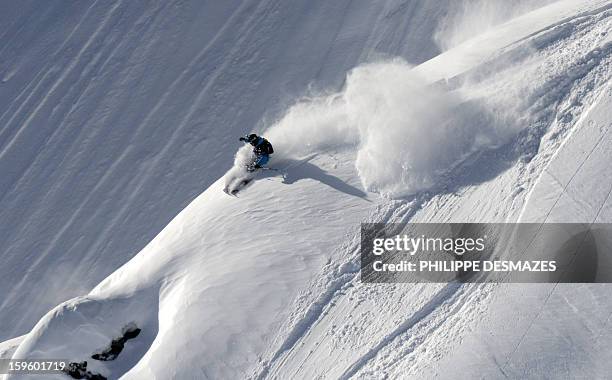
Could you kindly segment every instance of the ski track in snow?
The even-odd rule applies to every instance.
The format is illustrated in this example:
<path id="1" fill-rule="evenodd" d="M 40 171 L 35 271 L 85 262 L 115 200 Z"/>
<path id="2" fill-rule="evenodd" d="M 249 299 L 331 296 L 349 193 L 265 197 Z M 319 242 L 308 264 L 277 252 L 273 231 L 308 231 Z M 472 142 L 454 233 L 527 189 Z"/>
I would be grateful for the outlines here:
<path id="1" fill-rule="evenodd" d="M 392 331 L 381 339 L 380 342 L 368 350 L 365 354 L 360 357 L 339 377 L 344 380 L 351 378 L 356 374 L 382 351 L 386 347 L 401 335 L 408 333 L 419 324 L 422 322 L 428 323 L 427 319 L 432 319 L 431 316 L 445 304 L 450 303 L 457 304 L 453 299 L 459 295 L 459 291 L 463 287 L 458 283 L 452 282 L 447 284 L 438 292 L 420 309 L 416 310 L 412 316 L 398 325 L 396 329 Z M 419 326 L 419 329 L 412 334 L 413 336 L 420 335 L 419 340 L 424 340 L 441 322 L 433 326 Z M 418 346 L 418 342 L 411 351 L 412 351 Z M 404 355 L 409 355 L 410 352 L 405 352 Z M 445 317 L 449 315 L 445 313 Z"/>
<path id="2" fill-rule="evenodd" d="M 308 332 L 315 323 L 327 312 L 332 301 L 344 289 L 351 284 L 357 282 L 359 273 L 358 255 L 360 242 L 359 232 L 352 236 L 348 246 L 342 249 L 349 254 L 354 253 L 353 259 L 339 267 L 334 267 L 326 286 L 320 293 L 318 299 L 310 304 L 302 317 L 295 323 L 290 332 L 281 345 L 281 347 L 275 352 L 270 361 L 266 363 L 263 369 L 257 377 L 261 379 L 266 377 L 271 366 L 287 352 L 293 348 L 304 334 Z M 380 218 L 373 216 L 372 220 L 388 220 L 391 216 L 392 210 L 386 210 Z"/>
<path id="3" fill-rule="evenodd" d="M 284 356 L 297 345 L 301 338 L 306 334 L 328 313 L 333 306 L 334 300 L 343 295 L 343 291 L 348 287 L 359 286 L 359 233 L 352 237 L 350 245 L 342 250 L 348 253 L 356 253 L 351 260 L 336 268 L 331 279 L 327 280 L 327 288 L 321 292 L 319 299 L 309 305 L 303 317 L 296 322 L 285 340 L 256 377 L 260 379 L 268 378 L 270 369 L 276 365 L 282 365 Z M 429 333 L 444 321 L 440 317 L 448 317 L 447 312 L 440 315 L 439 309 L 442 305 L 449 304 L 448 308 L 456 308 L 462 306 L 461 295 L 464 288 L 460 283 L 448 283 L 433 295 L 420 309 L 415 310 L 413 314 L 382 338 L 379 343 L 370 348 L 367 352 L 356 360 L 339 378 L 348 379 L 357 373 L 397 338 L 405 334 L 412 332 L 420 337 L 421 342 L 426 339 Z M 417 210 L 418 206 L 408 206 L 406 211 L 405 207 L 393 208 L 377 212 L 370 218 L 374 221 L 381 222 L 407 223 Z M 413 327 L 423 322 L 434 325 L 429 327 L 421 326 L 417 332 L 412 331 Z M 414 200 L 415 205 L 420 203 Z M 398 211 L 400 215 L 395 215 Z"/>
<path id="4" fill-rule="evenodd" d="M 439 290 L 431 295 L 422 307 L 416 310 L 393 330 L 384 336 L 364 354 L 357 358 L 354 362 L 339 378 L 344 379 L 349 379 L 358 373 L 398 338 L 406 334 L 411 334 L 418 343 L 413 344 L 410 351 L 414 351 L 429 335 L 449 317 L 449 312 L 439 311 L 443 306 L 447 309 L 454 310 L 461 308 L 467 295 L 464 295 L 465 285 L 453 282 L 445 285 Z M 296 322 L 288 335 L 270 360 L 264 364 L 263 368 L 256 377 L 262 379 L 269 377 L 271 368 L 283 365 L 289 352 L 296 347 L 301 339 L 326 315 L 330 312 L 335 300 L 344 295 L 343 291 L 348 287 L 360 287 L 359 270 L 359 234 L 352 236 L 350 246 L 342 249 L 349 253 L 356 253 L 351 260 L 336 268 L 331 279 L 327 280 L 327 288 L 321 292 L 318 300 L 310 304 L 302 317 Z M 407 223 L 420 206 L 404 207 L 398 208 L 392 207 L 386 210 L 379 217 L 377 212 L 370 218 L 377 222 L 381 221 L 389 223 Z M 401 359 L 405 359 L 411 352 L 404 352 Z M 275 378 L 279 375 L 275 374 L 271 378 Z"/>

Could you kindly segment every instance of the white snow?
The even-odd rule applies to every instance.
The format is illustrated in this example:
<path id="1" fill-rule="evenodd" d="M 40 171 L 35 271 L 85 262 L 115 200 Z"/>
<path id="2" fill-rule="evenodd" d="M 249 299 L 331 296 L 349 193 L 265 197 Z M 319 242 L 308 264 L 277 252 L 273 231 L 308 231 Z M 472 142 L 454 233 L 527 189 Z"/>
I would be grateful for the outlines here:
<path id="1" fill-rule="evenodd" d="M 519 128 L 508 123 L 500 126 L 489 108 L 479 99 L 470 101 L 467 93 L 458 91 L 450 92 L 434 87 L 414 73 L 411 66 L 401 61 L 393 61 L 368 64 L 357 67 L 348 74 L 345 86 L 341 93 L 306 99 L 289 109 L 286 115 L 266 133 L 280 151 L 303 155 L 324 152 L 330 149 L 357 147 L 356 167 L 364 188 L 392 197 L 405 196 L 429 189 L 439 184 L 440 179 L 471 154 L 501 145 L 518 132 Z"/>
<path id="2" fill-rule="evenodd" d="M 21 342 L 23 340 L 24 336 L 20 336 L 0 343 L 0 359 L 10 359 L 12 356 L 14 352 Z"/>
<path id="3" fill-rule="evenodd" d="M 340 87 L 348 69 L 378 53 L 400 54 L 410 62 L 419 63 L 440 52 L 432 39 L 420 36 L 433 35 L 436 17 L 443 12 L 437 2 L 417 4 L 406 8 L 398 1 L 362 4 L 343 1 L 234 1 L 210 2 L 173 0 L 144 3 L 129 1 L 64 3 L 60 1 L 0 2 L 0 34 L 4 43 L 0 48 L 0 218 L 0 295 L 0 340 L 24 334 L 49 310 L 61 302 L 86 293 L 141 250 L 181 210 L 229 169 L 238 143 L 237 138 L 280 113 L 295 98 L 307 92 L 308 86 Z"/>
<path id="4" fill-rule="evenodd" d="M 449 4 L 447 15 L 439 25 L 436 31 L 435 39 L 439 46 L 444 50 L 448 50 L 470 39 L 491 29 L 497 25 L 554 2 L 551 0 L 525 0 L 503 1 L 479 0 L 465 1 L 457 1 Z"/>
<path id="5" fill-rule="evenodd" d="M 415 56 L 396 50 L 405 60 L 373 57 L 377 45 L 391 49 L 397 40 L 388 34 L 406 33 L 392 11 L 438 17 L 427 4 L 414 9 L 398 3 L 341 7 L 340 3 L 284 6 L 273 2 L 194 8 L 167 2 L 140 13 L 121 2 L 108 9 L 76 6 L 70 17 L 49 5 L 47 18 L 72 17 L 93 33 L 64 70 L 39 71 L 43 78 L 19 96 L 21 103 L 0 99 L 8 122 L 0 132 L 2 170 L 15 166 L 0 184 L 10 190 L 0 201 L 15 207 L 28 199 L 31 205 L 13 227 L 3 227 L 9 265 L 3 273 L 6 296 L 0 308 L 5 334 L 18 334 L 49 300 L 49 291 L 27 298 L 34 306 L 17 304 L 18 296 L 50 282 L 31 278 L 55 269 L 76 249 L 92 252 L 78 255 L 79 265 L 64 262 L 65 273 L 79 267 L 76 284 L 96 272 L 87 285 L 104 278 L 95 288 L 66 290 L 75 282 L 61 280 L 50 292 L 59 300 L 82 294 L 53 308 L 25 336 L 3 343 L 0 350 L 17 358 L 64 358 L 89 361 L 91 370 L 124 379 L 279 378 L 476 378 L 605 377 L 611 369 L 608 324 L 612 309 L 608 285 L 520 284 L 412 284 L 366 285 L 359 281 L 359 222 L 612 221 L 610 151 L 612 3 L 600 0 L 580 1 L 565 0 L 543 7 L 498 25 L 413 68 Z M 251 129 L 264 132 L 278 151 L 270 162 L 287 170 L 258 172 L 253 183 L 235 198 L 223 193 L 223 171 L 212 165 L 230 159 L 238 144 L 234 139 Z M 179 169 L 208 188 L 178 214 L 158 235 L 133 257 L 128 252 L 140 247 L 126 238 L 145 239 L 180 203 L 172 192 L 195 195 L 193 185 L 173 183 Z M 115 361 L 103 363 L 88 359 L 133 322 L 144 330 Z M 122 16 L 131 21 L 130 11 L 143 16 L 134 28 L 150 28 L 149 45 L 121 38 Z M 202 52 L 187 44 L 155 52 L 155 38 L 181 41 L 206 31 L 213 37 Z M 57 212 L 69 218 L 38 238 L 47 250 L 38 254 L 26 240 Z M 61 127 L 36 134 L 11 118 L 31 126 L 44 116 L 52 118 L 60 112 Z M 89 114 L 93 124 L 117 123 L 99 149 L 103 128 L 79 129 L 74 123 Z M 51 181 L 49 196 L 32 190 L 38 183 L 25 170 L 47 179 L 60 172 L 62 181 Z M 97 240 L 59 240 L 105 225 Z M 67 157 L 48 169 L 36 149 Z M 28 73 L 8 69 L 22 66 L 2 62 L 7 84 Z M 100 161 L 69 163 L 73 156 L 86 158 L 87 147 L 99 150 Z M 301 94 L 311 80 L 317 85 L 299 100 L 279 95 L 279 88 Z M 26 273 L 22 251 L 37 262 L 20 283 L 10 273 Z M 87 60 L 108 84 L 103 91 L 88 72 Z M 181 28 L 165 20 L 169 13 L 187 20 Z M 37 206 L 62 199 L 68 204 L 56 209 Z M 70 48 L 71 35 L 49 33 Z M 328 53 L 301 63 L 306 51 Z M 364 28 L 356 27 L 376 13 L 381 18 Z M 16 149 L 27 134 L 31 152 Z M 193 149 L 212 159 L 198 165 Z M 49 75 L 45 96 L 35 91 Z M 82 136 L 62 145 L 61 134 Z M 75 186 L 79 172 L 91 186 Z M 129 65 L 118 59 L 112 68 L 113 54 L 123 54 Z M 335 37 L 328 37 L 331 26 L 316 28 L 326 23 L 337 27 Z M 64 94 L 67 103 L 56 103 L 53 93 Z M 112 246 L 122 248 L 102 263 Z M 235 158 L 239 163 L 248 148 L 241 148 Z M 177 96 L 196 100 L 184 106 Z M 65 211 L 73 199 L 77 213 Z M 212 135 L 199 141 L 201 128 Z M 71 184 L 75 195 L 61 193 Z M 86 23 L 93 15 L 103 23 Z M 148 54 L 164 61 L 154 65 Z M 209 23 L 195 22 L 205 14 Z M 180 62 L 192 57 L 187 69 Z M 102 242 L 119 232 L 117 240 Z M 185 24 L 195 28 L 184 35 Z M 105 47 L 116 53 L 101 55 Z M 109 197 L 92 197 L 97 191 Z"/>

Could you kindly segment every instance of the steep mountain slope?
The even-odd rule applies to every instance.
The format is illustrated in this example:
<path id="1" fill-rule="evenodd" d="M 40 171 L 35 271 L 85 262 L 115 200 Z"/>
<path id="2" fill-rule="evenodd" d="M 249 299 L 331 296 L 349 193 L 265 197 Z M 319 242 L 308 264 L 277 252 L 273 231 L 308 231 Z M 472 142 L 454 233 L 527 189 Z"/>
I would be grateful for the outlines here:
<path id="1" fill-rule="evenodd" d="M 3 264 L 0 268 L 0 340 L 28 332 L 42 315 L 60 302 L 85 293 L 142 249 L 174 216 L 229 168 L 239 136 L 257 127 L 257 122 L 277 115 L 292 99 L 305 93 L 308 86 L 340 87 L 347 70 L 374 54 L 398 54 L 416 64 L 440 53 L 431 38 L 444 9 L 439 2 L 406 2 L 395 0 L 366 4 L 343 1 L 181 1 L 44 2 L 26 1 L 0 3 L 0 34 L 4 43 L 0 49 L 0 208 L 0 251 Z"/>
<path id="2" fill-rule="evenodd" d="M 466 378 L 485 373 L 493 377 L 542 376 L 564 359 L 564 374 L 577 375 L 595 361 L 603 367 L 591 368 L 595 376 L 609 369 L 599 355 L 607 355 L 605 327 L 612 305 L 605 297 L 608 287 L 583 287 L 466 284 L 364 285 L 358 279 L 359 221 L 502 221 L 539 220 L 565 204 L 564 193 L 580 200 L 574 184 L 594 203 L 587 222 L 611 220 L 610 177 L 605 160 L 612 143 L 609 138 L 611 23 L 610 3 L 603 1 L 564 1 L 529 13 L 462 44 L 415 69 L 403 61 L 385 61 L 357 67 L 348 74 L 343 89 L 304 99 L 294 106 L 265 132 L 279 149 L 271 164 L 281 168 L 281 172 L 264 172 L 235 199 L 221 192 L 225 177 L 212 184 L 139 253 L 85 296 L 63 303 L 47 314 L 19 343 L 13 357 L 65 357 L 80 361 L 107 345 L 129 323 L 135 322 L 144 332 L 114 363 L 91 362 L 92 369 L 113 377 L 138 378 L 286 378 L 326 376 L 330 378 L 405 376 L 424 373 L 456 378 L 459 365 Z M 592 338 L 597 343 L 581 356 L 573 355 L 571 342 Z M 550 193 L 545 173 L 561 176 L 562 190 Z M 575 162 L 573 174 L 559 173 L 558 162 Z M 545 202 L 544 213 L 529 216 L 530 204 Z M 573 317 L 554 318 L 572 307 Z M 538 194 L 559 194 L 552 203 Z M 582 220 L 573 212 L 559 220 Z M 582 321 L 590 321 L 586 329 L 575 327 Z M 551 343 L 540 352 L 542 340 Z M 561 338 L 550 341 L 549 331 Z M 496 340 L 486 339 L 487 334 L 496 334 Z M 533 364 L 543 357 L 551 360 Z"/>

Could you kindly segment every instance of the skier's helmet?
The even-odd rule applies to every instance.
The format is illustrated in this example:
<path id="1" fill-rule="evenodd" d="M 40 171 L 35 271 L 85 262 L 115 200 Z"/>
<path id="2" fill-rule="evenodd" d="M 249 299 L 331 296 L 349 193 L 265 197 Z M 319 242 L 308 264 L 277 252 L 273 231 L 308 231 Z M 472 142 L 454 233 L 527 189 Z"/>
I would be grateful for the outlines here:
<path id="1" fill-rule="evenodd" d="M 255 142 L 258 138 L 259 137 L 255 134 L 250 134 L 247 136 L 247 140 L 250 144 L 251 143 Z"/>

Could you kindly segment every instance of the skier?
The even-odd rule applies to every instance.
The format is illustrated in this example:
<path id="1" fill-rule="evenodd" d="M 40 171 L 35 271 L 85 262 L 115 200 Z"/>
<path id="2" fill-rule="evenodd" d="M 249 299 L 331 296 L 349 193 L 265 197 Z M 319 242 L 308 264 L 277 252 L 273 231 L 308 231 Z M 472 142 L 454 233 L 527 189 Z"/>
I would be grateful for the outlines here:
<path id="1" fill-rule="evenodd" d="M 262 137 L 255 134 L 250 134 L 240 138 L 239 140 L 244 142 L 249 143 L 254 147 L 253 152 L 255 157 L 252 163 L 247 166 L 247 172 L 253 172 L 257 169 L 262 168 L 269 160 L 269 155 L 275 152 L 270 142 L 266 139 Z"/>

